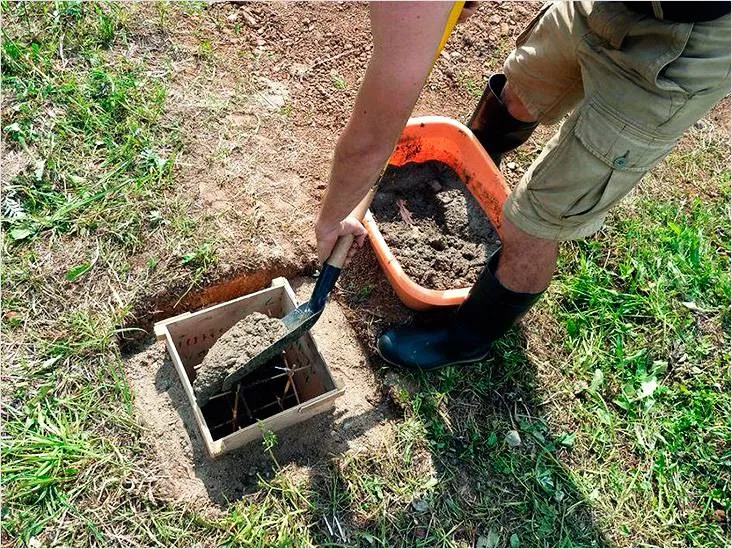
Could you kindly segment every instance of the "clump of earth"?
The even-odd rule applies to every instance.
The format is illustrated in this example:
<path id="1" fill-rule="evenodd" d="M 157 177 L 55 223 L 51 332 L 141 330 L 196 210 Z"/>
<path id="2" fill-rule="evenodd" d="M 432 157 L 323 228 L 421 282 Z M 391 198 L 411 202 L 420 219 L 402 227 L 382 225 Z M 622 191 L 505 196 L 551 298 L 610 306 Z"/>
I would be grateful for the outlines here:
<path id="1" fill-rule="evenodd" d="M 201 407 L 213 396 L 221 392 L 223 382 L 231 374 L 243 367 L 254 357 L 266 349 L 287 334 L 287 329 L 280 319 L 270 317 L 258 312 L 254 312 L 239 321 L 219 338 L 207 353 L 198 369 L 192 385 L 198 402 Z"/>
<path id="2" fill-rule="evenodd" d="M 498 234 L 478 203 L 455 172 L 444 163 L 433 161 L 424 163 L 413 163 L 400 167 L 390 167 L 385 174 L 371 208 L 384 239 L 408 276 L 414 281 L 427 288 L 442 290 L 472 286 L 491 254 L 501 246 Z"/>

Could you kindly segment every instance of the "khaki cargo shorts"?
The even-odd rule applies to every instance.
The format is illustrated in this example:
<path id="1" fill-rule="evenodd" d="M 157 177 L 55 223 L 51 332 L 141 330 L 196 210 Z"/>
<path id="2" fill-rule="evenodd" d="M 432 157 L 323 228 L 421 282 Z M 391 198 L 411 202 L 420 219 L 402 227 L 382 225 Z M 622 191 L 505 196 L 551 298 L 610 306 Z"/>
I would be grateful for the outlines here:
<path id="1" fill-rule="evenodd" d="M 559 131 L 548 143 L 514 190 L 505 205 L 504 214 L 520 229 L 537 237 L 560 241 L 586 237 L 599 230 L 609 209 L 630 191 L 646 173 L 672 150 L 684 131 L 707 112 L 730 91 L 730 15 L 705 23 L 676 23 L 662 21 L 631 12 L 621 2 L 558 2 L 546 5 L 517 39 L 517 46 L 505 62 L 504 70 L 511 88 L 540 122 L 552 124 L 574 109 Z"/>

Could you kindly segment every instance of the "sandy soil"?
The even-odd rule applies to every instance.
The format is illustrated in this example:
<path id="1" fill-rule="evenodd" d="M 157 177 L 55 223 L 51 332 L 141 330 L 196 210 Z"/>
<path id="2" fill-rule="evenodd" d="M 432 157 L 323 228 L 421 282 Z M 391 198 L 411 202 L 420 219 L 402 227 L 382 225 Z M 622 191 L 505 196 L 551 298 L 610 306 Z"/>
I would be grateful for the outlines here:
<path id="1" fill-rule="evenodd" d="M 220 391 L 224 380 L 227 376 L 246 366 L 250 360 L 286 334 L 287 330 L 280 320 L 255 312 L 241 320 L 219 338 L 207 353 L 196 372 L 196 377 L 193 382 L 193 386 L 199 405 L 205 404 L 211 397 Z"/>
<path id="2" fill-rule="evenodd" d="M 159 468 L 155 490 L 157 497 L 188 502 L 196 506 L 206 507 L 214 504 L 221 507 L 255 490 L 259 476 L 266 477 L 272 473 L 272 462 L 260 444 L 254 443 L 213 461 L 206 457 L 191 410 L 178 377 L 163 343 L 154 343 L 125 360 L 125 370 L 133 391 L 140 419 L 148 428 L 147 442 L 154 451 Z M 369 447 L 382 441 L 389 435 L 395 410 L 387 396 L 388 388 L 379 381 L 366 353 L 338 303 L 330 302 L 311 333 L 337 381 L 346 387 L 344 395 L 337 399 L 332 410 L 278 433 L 279 442 L 274 455 L 282 467 L 288 465 L 309 475 L 316 475 L 320 468 L 328 467 L 330 457 L 349 450 Z M 312 291 L 313 279 L 305 278 L 292 281 L 299 301 L 307 299 Z"/>

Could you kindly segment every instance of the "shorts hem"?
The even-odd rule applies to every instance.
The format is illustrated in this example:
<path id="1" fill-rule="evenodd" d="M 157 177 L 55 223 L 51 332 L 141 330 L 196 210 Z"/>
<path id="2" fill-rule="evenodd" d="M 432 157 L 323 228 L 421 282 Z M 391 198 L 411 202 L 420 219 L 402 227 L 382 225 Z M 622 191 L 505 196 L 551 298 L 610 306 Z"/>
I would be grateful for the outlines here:
<path id="1" fill-rule="evenodd" d="M 520 209 L 515 200 L 510 196 L 504 206 L 503 212 L 506 219 L 508 219 L 517 227 L 524 232 L 534 237 L 558 242 L 585 239 L 601 230 L 605 220 L 604 216 L 599 220 L 590 221 L 580 226 L 559 226 L 538 220 L 534 217 L 528 215 Z"/>

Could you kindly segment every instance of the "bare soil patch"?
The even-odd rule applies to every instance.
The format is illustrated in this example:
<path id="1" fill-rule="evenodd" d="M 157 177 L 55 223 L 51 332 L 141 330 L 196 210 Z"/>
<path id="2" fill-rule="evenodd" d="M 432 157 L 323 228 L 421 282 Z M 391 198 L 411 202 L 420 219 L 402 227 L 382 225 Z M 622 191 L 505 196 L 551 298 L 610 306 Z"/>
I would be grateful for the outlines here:
<path id="1" fill-rule="evenodd" d="M 261 445 L 253 443 L 213 461 L 206 456 L 184 391 L 163 343 L 154 343 L 125 361 L 125 370 L 135 396 L 135 402 L 141 422 L 147 426 L 147 445 L 154 454 L 153 458 L 159 469 L 154 489 L 157 497 L 168 500 L 180 500 L 202 508 L 210 507 L 212 503 L 223 508 L 230 502 L 256 490 L 259 477 L 266 478 L 272 474 L 273 464 Z M 393 410 L 376 375 L 375 370 L 339 305 L 330 301 L 311 333 L 336 379 L 345 385 L 345 394 L 337 399 L 332 410 L 278 433 L 279 442 L 273 452 L 280 466 L 290 465 L 308 475 L 314 476 L 324 472 L 330 465 L 330 458 L 353 448 L 371 447 L 387 438 L 392 428 Z M 307 299 L 312 291 L 313 279 L 298 279 L 292 282 L 299 301 Z"/>
<path id="2" fill-rule="evenodd" d="M 158 267 L 135 288 L 126 326 L 149 330 L 155 321 L 266 287 L 272 278 L 313 272 L 316 268 L 312 227 L 319 199 L 326 185 L 331 158 L 337 137 L 345 126 L 372 50 L 367 5 L 360 3 L 259 3 L 249 4 L 217 3 L 202 11 L 177 9 L 173 26 L 152 5 L 136 4 L 128 44 L 114 54 L 148 65 L 152 74 L 166 79 L 166 112 L 172 128 L 180 132 L 184 148 L 176 159 L 176 183 L 171 201 L 181 200 L 174 224 L 206 225 L 215 258 L 203 277 L 191 284 L 190 268 L 181 268 L 180 257 L 195 250 L 184 248 L 169 250 L 164 231 L 156 231 L 154 241 L 131 261 L 135 271 L 145 273 L 148 265 L 159 261 Z M 477 14 L 455 29 L 416 106 L 414 115 L 441 114 L 465 121 L 479 99 L 486 77 L 500 68 L 499 52 L 508 52 L 522 26 L 542 4 L 485 2 L 480 5 Z M 522 166 L 506 175 L 510 184 L 524 171 Z M 141 332 L 131 330 L 123 337 L 134 338 Z M 208 290 L 226 286 L 226 292 Z M 534 146 L 544 139 L 536 135 Z"/>
<path id="3" fill-rule="evenodd" d="M 420 163 L 387 170 L 371 209 L 385 240 L 408 276 L 425 287 L 441 290 L 471 286 L 490 256 L 500 245 L 497 233 L 477 202 L 455 172 L 448 166 L 438 162 Z"/>

